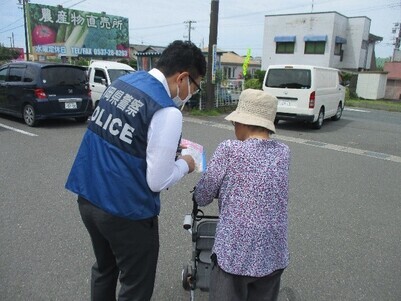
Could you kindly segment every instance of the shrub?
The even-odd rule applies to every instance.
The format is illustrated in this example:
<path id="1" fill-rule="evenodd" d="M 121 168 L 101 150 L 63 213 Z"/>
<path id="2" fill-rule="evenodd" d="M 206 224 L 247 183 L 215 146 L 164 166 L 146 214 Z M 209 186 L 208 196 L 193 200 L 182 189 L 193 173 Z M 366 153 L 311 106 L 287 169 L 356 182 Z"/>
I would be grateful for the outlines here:
<path id="1" fill-rule="evenodd" d="M 254 78 L 252 79 L 246 80 L 245 83 L 245 89 L 250 89 L 248 88 L 255 89 L 261 89 L 262 87 L 262 83 L 258 80 L 260 79 Z"/>

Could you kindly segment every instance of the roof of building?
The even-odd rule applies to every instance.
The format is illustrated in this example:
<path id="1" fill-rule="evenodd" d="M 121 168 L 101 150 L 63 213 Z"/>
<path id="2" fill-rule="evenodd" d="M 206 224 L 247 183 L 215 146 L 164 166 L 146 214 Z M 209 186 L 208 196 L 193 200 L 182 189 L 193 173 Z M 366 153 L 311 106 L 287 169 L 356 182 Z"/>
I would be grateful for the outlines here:
<path id="1" fill-rule="evenodd" d="M 374 42 L 379 42 L 383 40 L 383 37 L 382 37 L 369 33 L 369 41 Z"/>
<path id="2" fill-rule="evenodd" d="M 166 47 L 160 46 L 144 45 L 136 44 L 132 44 L 134 45 L 130 45 L 130 46 L 133 50 L 134 55 L 139 56 L 160 56 L 163 51 Z"/>
<path id="3" fill-rule="evenodd" d="M 245 58 L 245 56 L 241 56 L 236 53 L 237 52 L 231 51 L 227 51 L 217 48 L 216 51 L 217 55 L 219 55 L 221 64 L 230 65 L 243 65 Z M 261 65 L 261 59 L 256 59 L 251 57 L 250 61 L 249 62 L 249 66 L 253 66 L 260 67 Z M 206 55 L 208 54 L 208 48 L 206 47 L 202 48 L 202 52 Z"/>
<path id="4" fill-rule="evenodd" d="M 221 55 L 225 52 L 227 52 L 221 49 L 217 48 L 216 48 L 216 54 Z M 205 47 L 201 49 L 202 53 L 206 55 L 208 54 L 208 47 Z"/>
<path id="5" fill-rule="evenodd" d="M 401 80 L 401 62 L 386 62 L 383 69 L 388 72 L 387 78 L 390 79 L 394 79 Z"/>
<path id="6" fill-rule="evenodd" d="M 348 17 L 336 11 L 325 11 L 321 12 L 313 12 L 297 13 L 281 14 L 265 15 L 265 17 L 281 17 L 286 16 L 305 15 L 313 15 L 330 14 L 336 14 L 344 17 L 349 19 L 350 18 L 365 18 L 371 20 L 369 17 L 365 16 L 360 16 Z"/>
<path id="7" fill-rule="evenodd" d="M 245 58 L 244 56 L 241 56 L 234 52 L 224 52 L 221 57 L 221 63 L 224 64 L 243 65 Z M 252 57 L 249 62 L 249 64 L 250 66 L 255 65 L 260 66 L 261 64 L 260 62 L 255 60 Z"/>

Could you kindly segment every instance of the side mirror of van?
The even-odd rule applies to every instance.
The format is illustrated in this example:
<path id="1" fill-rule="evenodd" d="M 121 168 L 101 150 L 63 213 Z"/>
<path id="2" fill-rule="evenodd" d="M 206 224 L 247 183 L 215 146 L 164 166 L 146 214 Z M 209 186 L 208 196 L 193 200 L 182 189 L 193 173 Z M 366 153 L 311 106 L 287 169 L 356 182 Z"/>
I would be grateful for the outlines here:
<path id="1" fill-rule="evenodd" d="M 107 88 L 108 85 L 106 81 L 106 79 L 102 78 L 101 80 L 101 84 L 106 86 Z"/>

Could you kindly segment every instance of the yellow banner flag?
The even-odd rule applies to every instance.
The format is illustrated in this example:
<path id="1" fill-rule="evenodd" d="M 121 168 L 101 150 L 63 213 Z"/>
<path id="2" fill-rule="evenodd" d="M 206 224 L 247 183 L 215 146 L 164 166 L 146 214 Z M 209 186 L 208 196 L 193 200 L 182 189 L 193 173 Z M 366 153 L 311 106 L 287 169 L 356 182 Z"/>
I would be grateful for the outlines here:
<path id="1" fill-rule="evenodd" d="M 243 74 L 244 78 L 246 76 L 249 63 L 251 55 L 251 49 L 248 49 L 247 52 L 247 54 L 244 60 L 243 67 Z"/>

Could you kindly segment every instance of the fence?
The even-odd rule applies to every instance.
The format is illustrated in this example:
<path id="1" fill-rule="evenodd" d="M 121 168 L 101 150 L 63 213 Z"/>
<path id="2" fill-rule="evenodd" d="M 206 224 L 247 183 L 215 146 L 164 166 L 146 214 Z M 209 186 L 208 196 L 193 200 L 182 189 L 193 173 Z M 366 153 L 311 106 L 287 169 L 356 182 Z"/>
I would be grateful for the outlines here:
<path id="1" fill-rule="evenodd" d="M 240 93 L 244 90 L 244 80 L 225 80 L 220 83 L 215 85 L 215 107 L 220 107 L 236 105 L 238 102 Z M 189 103 L 190 108 L 194 108 L 201 109 L 205 107 L 205 103 L 207 95 L 204 88 L 198 99 L 191 99 Z"/>

